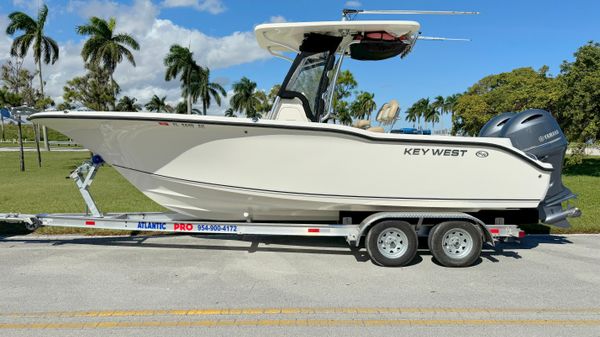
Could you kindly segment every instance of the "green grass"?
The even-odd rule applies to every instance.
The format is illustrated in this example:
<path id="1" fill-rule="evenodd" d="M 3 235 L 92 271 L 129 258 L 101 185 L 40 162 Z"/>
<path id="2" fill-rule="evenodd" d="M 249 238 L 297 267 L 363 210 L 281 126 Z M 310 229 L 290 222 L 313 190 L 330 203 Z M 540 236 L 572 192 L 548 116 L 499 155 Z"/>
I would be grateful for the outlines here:
<path id="1" fill-rule="evenodd" d="M 19 165 L 18 152 L 0 152 L 0 212 L 7 213 L 15 212 L 24 213 L 85 213 L 85 205 L 73 181 L 65 177 L 89 156 L 89 152 L 60 152 L 42 153 L 43 168 L 38 167 L 35 152 L 25 152 L 26 172 L 19 172 Z M 164 211 L 164 209 L 144 196 L 111 167 L 106 166 L 99 171 L 90 189 L 101 211 L 106 212 Z M 37 233 L 46 234 L 80 233 L 101 235 L 112 234 L 127 234 L 122 231 L 103 231 L 91 229 L 81 229 L 54 227 L 46 227 L 38 229 Z M 9 232 L 13 233 L 21 227 L 14 225 L 0 225 L 0 234 Z"/>
<path id="2" fill-rule="evenodd" d="M 4 124 L 4 136 L 5 140 L 9 141 L 18 140 L 18 129 L 17 125 L 13 124 Z M 34 130 L 32 124 L 22 125 L 23 140 L 28 141 L 35 141 L 35 135 Z M 68 141 L 69 139 L 68 137 L 52 129 L 48 128 L 48 139 L 51 141 Z"/>
<path id="3" fill-rule="evenodd" d="M 54 144 L 50 143 L 51 150 L 54 149 L 58 148 L 73 149 L 79 149 L 83 148 L 83 147 L 79 145 L 63 144 Z M 0 142 L 0 148 L 17 148 L 19 147 L 19 143 L 10 141 L 11 142 Z M 36 145 L 34 141 L 28 141 L 23 143 L 24 148 L 35 148 Z M 43 152 L 44 148 L 44 144 L 42 140 L 40 143 L 40 148 Z"/>
<path id="4" fill-rule="evenodd" d="M 0 212 L 39 213 L 85 213 L 85 206 L 72 180 L 64 178 L 82 162 L 89 157 L 89 152 L 60 152 L 42 153 L 43 167 L 38 169 L 34 151 L 26 153 L 26 172 L 19 172 L 18 152 L 0 152 Z M 584 212 L 582 217 L 571 220 L 572 227 L 568 229 L 540 226 L 526 226 L 528 232 L 575 233 L 600 233 L 600 157 L 587 157 L 582 164 L 564 169 L 563 183 L 579 196 L 575 204 Z M 107 166 L 100 170 L 90 190 L 102 212 L 123 212 L 160 211 L 164 209 L 144 196 L 112 168 Z M 80 229 L 53 227 L 38 228 L 37 234 L 85 233 L 93 235 L 118 234 L 127 234 L 121 231 L 104 231 L 92 229 Z M 18 233 L 22 226 L 0 224 L 0 234 Z"/>

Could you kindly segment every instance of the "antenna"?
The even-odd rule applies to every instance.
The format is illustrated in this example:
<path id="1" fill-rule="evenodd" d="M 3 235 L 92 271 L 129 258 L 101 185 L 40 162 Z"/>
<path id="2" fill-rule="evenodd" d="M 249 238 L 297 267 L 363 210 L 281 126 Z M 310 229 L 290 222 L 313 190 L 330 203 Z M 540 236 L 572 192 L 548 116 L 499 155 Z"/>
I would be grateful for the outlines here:
<path id="1" fill-rule="evenodd" d="M 342 21 L 351 20 L 356 16 L 360 14 L 390 15 L 477 15 L 481 12 L 471 11 L 437 11 L 415 10 L 373 10 L 351 9 L 342 9 Z"/>
<path id="2" fill-rule="evenodd" d="M 450 38 L 440 37 L 422 36 L 418 36 L 417 38 L 418 40 L 437 41 L 463 41 L 470 42 L 471 40 L 472 39 L 462 38 Z"/>

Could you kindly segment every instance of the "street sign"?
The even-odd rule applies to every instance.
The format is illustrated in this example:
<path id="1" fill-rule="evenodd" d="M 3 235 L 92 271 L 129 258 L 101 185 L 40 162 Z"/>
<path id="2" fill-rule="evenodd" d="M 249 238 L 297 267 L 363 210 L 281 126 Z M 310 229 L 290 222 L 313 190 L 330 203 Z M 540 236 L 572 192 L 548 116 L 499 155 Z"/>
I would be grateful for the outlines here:
<path id="1" fill-rule="evenodd" d="M 11 116 L 10 111 L 8 109 L 4 108 L 0 108 L 0 115 L 5 118 L 10 118 Z"/>

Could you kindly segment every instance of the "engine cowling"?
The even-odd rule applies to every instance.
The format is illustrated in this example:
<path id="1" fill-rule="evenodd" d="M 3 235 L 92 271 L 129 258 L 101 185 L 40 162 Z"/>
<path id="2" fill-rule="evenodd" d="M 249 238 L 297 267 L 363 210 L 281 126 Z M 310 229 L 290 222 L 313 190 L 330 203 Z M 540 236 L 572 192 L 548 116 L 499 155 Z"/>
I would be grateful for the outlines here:
<path id="1" fill-rule="evenodd" d="M 553 170 L 551 175 L 550 186 L 545 198 L 538 208 L 542 222 L 558 225 L 569 226 L 566 217 L 578 215 L 579 210 L 575 209 L 562 210 L 562 202 L 576 197 L 562 182 L 562 173 L 564 158 L 566 153 L 568 142 L 557 121 L 549 112 L 537 109 L 531 109 L 518 113 L 507 112 L 494 117 L 480 131 L 479 137 L 500 137 L 509 138 L 515 147 L 543 162 L 552 164 Z"/>

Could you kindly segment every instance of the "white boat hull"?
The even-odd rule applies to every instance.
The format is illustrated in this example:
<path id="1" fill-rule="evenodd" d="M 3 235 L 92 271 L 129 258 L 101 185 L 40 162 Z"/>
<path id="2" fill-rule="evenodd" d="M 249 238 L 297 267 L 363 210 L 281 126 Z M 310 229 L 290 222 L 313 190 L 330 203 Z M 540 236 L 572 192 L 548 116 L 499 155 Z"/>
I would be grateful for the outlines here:
<path id="1" fill-rule="evenodd" d="M 57 130 L 101 156 L 137 188 L 157 203 L 176 212 L 199 219 L 222 220 L 243 220 L 248 217 L 254 220 L 293 221 L 300 220 L 337 221 L 340 211 L 421 210 L 425 209 L 467 211 L 536 208 L 547 193 L 552 166 L 535 160 L 512 147 L 508 139 L 379 134 L 339 125 L 263 120 L 255 122 L 248 119 L 147 113 L 71 112 L 47 112 L 34 115 L 34 121 Z"/>

